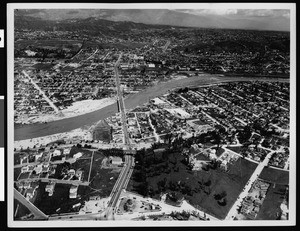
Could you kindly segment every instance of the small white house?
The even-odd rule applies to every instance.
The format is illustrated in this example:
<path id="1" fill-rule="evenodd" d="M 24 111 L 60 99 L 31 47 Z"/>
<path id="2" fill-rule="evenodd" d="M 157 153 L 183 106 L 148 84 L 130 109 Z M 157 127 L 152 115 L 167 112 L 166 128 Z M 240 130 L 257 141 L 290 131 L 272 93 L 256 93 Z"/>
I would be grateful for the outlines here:
<path id="1" fill-rule="evenodd" d="M 56 156 L 60 156 L 61 155 L 61 151 L 56 149 L 53 153 L 52 155 L 53 157 Z"/>
<path id="2" fill-rule="evenodd" d="M 79 152 L 75 154 L 74 153 L 73 158 L 77 159 L 81 157 L 83 154 L 80 152 Z"/>
<path id="3" fill-rule="evenodd" d="M 78 185 L 73 185 L 70 187 L 69 194 L 69 198 L 76 198 L 77 196 Z"/>

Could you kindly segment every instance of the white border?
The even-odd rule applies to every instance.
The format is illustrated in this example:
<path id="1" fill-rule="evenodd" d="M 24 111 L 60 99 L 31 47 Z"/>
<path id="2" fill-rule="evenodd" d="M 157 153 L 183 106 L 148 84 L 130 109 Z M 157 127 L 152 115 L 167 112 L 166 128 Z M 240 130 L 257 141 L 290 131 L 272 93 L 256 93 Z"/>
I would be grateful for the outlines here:
<path id="1" fill-rule="evenodd" d="M 296 5 L 292 3 L 154 3 L 148 3 L 106 4 L 63 3 L 8 3 L 7 8 L 7 44 L 8 75 L 7 80 L 8 85 L 7 106 L 8 111 L 7 116 L 8 128 L 14 128 L 13 113 L 13 106 L 14 102 L 13 98 L 14 48 L 14 9 L 83 9 L 198 9 L 215 9 L 219 8 L 228 9 L 290 9 L 290 39 L 291 43 L 290 54 L 290 64 L 291 68 L 290 73 L 290 149 L 292 154 L 296 154 L 296 85 Z M 8 168 L 8 183 L 7 187 L 8 193 L 8 199 L 7 204 L 9 209 L 7 214 L 8 224 L 9 227 L 105 227 L 140 226 L 233 226 L 290 226 L 296 224 L 296 155 L 290 155 L 290 193 L 289 214 L 290 216 L 288 221 L 221 221 L 207 222 L 203 221 L 197 222 L 171 221 L 173 222 L 137 221 L 90 221 L 86 222 L 78 221 L 13 221 L 13 168 Z M 13 166 L 14 133 L 14 129 L 8 129 L 8 166 Z"/>

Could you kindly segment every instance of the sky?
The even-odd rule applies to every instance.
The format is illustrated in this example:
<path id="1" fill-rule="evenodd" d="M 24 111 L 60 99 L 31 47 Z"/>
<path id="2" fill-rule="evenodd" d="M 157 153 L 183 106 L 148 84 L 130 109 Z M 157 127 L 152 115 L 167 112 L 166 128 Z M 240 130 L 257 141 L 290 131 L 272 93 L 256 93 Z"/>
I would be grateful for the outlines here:
<path id="1" fill-rule="evenodd" d="M 175 11 L 183 12 L 192 14 L 197 15 L 211 15 L 216 14 L 214 15 L 232 16 L 236 16 L 257 17 L 282 17 L 289 18 L 290 16 L 290 10 L 280 9 L 232 9 L 220 8 L 216 8 L 214 9 L 175 9 Z"/>

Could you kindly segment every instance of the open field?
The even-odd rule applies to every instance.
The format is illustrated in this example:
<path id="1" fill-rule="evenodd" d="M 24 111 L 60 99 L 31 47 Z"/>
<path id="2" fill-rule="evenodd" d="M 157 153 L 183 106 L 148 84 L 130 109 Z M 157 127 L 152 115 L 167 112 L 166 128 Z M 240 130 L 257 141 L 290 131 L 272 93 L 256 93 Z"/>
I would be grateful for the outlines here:
<path id="1" fill-rule="evenodd" d="M 56 210 L 60 209 L 59 211 L 60 213 L 75 212 L 72 208 L 73 205 L 81 201 L 83 201 L 83 198 L 79 199 L 76 198 L 72 199 L 69 198 L 69 190 L 71 186 L 70 184 L 56 184 L 55 187 L 54 192 L 52 196 L 48 196 L 48 192 L 45 192 L 45 187 L 48 183 L 40 182 L 39 187 L 37 190 L 37 194 L 34 203 L 38 208 L 46 214 L 48 215 L 57 213 Z M 83 193 L 80 195 L 85 195 L 80 188 L 85 186 L 79 186 L 78 193 Z"/>
<path id="2" fill-rule="evenodd" d="M 142 177 L 140 177 L 142 167 L 136 166 L 131 180 L 128 186 L 127 190 L 139 193 L 144 192 L 140 190 L 148 190 L 150 196 L 159 199 L 160 194 L 163 193 L 176 192 L 179 198 L 183 196 L 191 204 L 200 208 L 205 212 L 215 216 L 220 219 L 224 219 L 250 177 L 257 166 L 258 165 L 254 163 L 241 158 L 229 166 L 229 171 L 225 172 L 218 168 L 214 169 L 211 168 L 207 171 L 191 171 L 187 165 L 183 161 L 184 157 L 173 153 L 168 156 L 168 161 L 159 161 L 159 164 L 151 164 L 146 162 L 144 166 L 146 173 L 146 185 L 149 186 L 145 189 Z M 224 205 L 215 199 L 215 195 L 223 193 L 225 192 L 226 203 Z M 146 167 L 152 165 L 156 167 Z"/>
<path id="3" fill-rule="evenodd" d="M 198 174 L 203 174 L 205 181 L 211 180 L 211 192 L 209 195 L 201 194 L 196 194 L 189 198 L 187 198 L 192 205 L 198 205 L 207 212 L 215 216 L 220 219 L 224 219 L 231 207 L 234 203 L 238 196 L 252 174 L 256 167 L 256 164 L 253 163 L 246 160 L 241 159 L 231 166 L 228 174 L 218 170 L 209 170 L 209 172 L 202 172 Z M 225 191 L 227 195 L 226 198 L 227 202 L 225 206 L 219 205 L 217 200 L 214 199 L 214 195 L 222 192 Z"/>
<path id="4" fill-rule="evenodd" d="M 259 177 L 260 178 L 266 181 L 267 181 L 278 184 L 283 184 L 288 185 L 289 183 L 289 171 L 285 171 L 277 169 L 271 168 L 264 168 L 262 172 Z"/>

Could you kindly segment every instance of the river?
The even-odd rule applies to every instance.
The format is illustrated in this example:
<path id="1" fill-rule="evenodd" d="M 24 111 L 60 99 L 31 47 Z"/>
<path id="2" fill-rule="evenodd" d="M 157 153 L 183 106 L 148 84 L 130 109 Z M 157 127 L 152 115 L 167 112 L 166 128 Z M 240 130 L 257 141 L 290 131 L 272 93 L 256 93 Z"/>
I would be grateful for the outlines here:
<path id="1" fill-rule="evenodd" d="M 15 126 L 14 135 L 16 141 L 19 140 L 29 139 L 44 136 L 60 133 L 67 132 L 80 127 L 87 126 L 91 125 L 100 120 L 104 119 L 113 115 L 117 112 L 117 105 L 113 104 L 98 110 L 86 114 L 60 120 L 49 122 L 46 124 L 38 124 L 21 125 Z M 282 81 L 289 82 L 289 79 L 268 78 L 234 77 L 227 77 L 215 75 L 206 74 L 204 75 L 196 76 L 188 78 L 182 79 L 172 80 L 165 82 L 161 82 L 154 86 L 152 86 L 138 93 L 130 95 L 125 99 L 125 103 L 126 109 L 132 109 L 149 101 L 149 99 L 162 95 L 175 88 L 181 87 L 194 86 L 200 86 L 200 85 L 216 83 L 226 81 L 247 81 L 251 80 L 274 81 Z"/>

